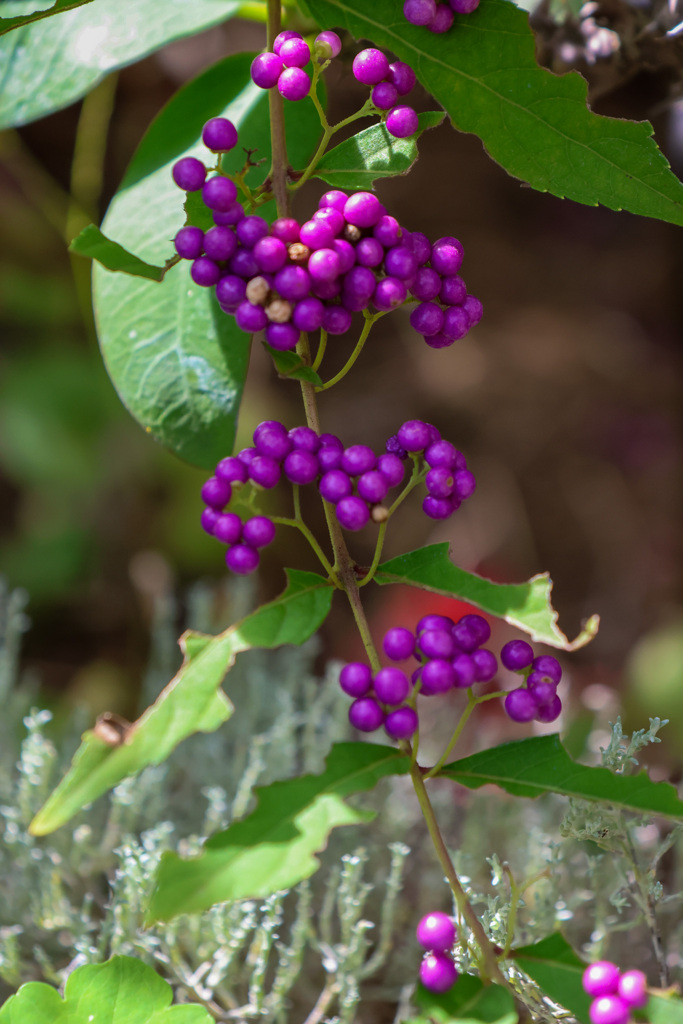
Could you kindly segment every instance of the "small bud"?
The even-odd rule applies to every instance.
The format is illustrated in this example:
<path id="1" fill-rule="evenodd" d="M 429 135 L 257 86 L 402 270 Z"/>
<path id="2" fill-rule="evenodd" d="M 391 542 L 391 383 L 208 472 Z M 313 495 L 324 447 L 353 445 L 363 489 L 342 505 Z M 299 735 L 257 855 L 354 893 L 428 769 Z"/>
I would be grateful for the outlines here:
<path id="1" fill-rule="evenodd" d="M 342 237 L 347 241 L 353 244 L 357 243 L 362 237 L 360 229 L 354 225 L 348 223 L 342 231 Z"/>
<path id="2" fill-rule="evenodd" d="M 266 314 L 271 322 L 280 323 L 284 323 L 289 321 L 293 312 L 291 303 L 286 300 L 280 298 L 276 298 L 266 306 Z"/>
<path id="3" fill-rule="evenodd" d="M 291 261 L 296 264 L 304 264 L 308 261 L 311 251 L 308 246 L 301 242 L 296 242 L 288 245 L 288 255 Z"/>
<path id="4" fill-rule="evenodd" d="M 93 731 L 94 736 L 111 748 L 115 748 L 125 743 L 132 727 L 129 721 L 115 713 L 109 712 L 105 712 L 97 718 Z"/>
<path id="5" fill-rule="evenodd" d="M 246 297 L 248 301 L 255 305 L 264 305 L 270 291 L 270 286 L 263 276 L 258 276 L 251 279 L 246 286 Z"/>
<path id="6" fill-rule="evenodd" d="M 381 524 L 387 521 L 389 513 L 387 508 L 382 505 L 375 505 L 371 511 L 371 517 L 373 521 L 378 524 Z"/>

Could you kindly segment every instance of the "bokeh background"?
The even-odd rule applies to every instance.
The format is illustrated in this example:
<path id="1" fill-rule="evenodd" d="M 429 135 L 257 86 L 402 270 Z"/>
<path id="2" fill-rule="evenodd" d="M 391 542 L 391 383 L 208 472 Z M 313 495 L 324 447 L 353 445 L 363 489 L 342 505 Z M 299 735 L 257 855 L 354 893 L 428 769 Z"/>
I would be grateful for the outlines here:
<path id="1" fill-rule="evenodd" d="M 381 199 L 408 229 L 459 236 L 466 249 L 463 275 L 486 309 L 481 325 L 450 349 L 432 352 L 412 330 L 403 311 L 379 321 L 358 365 L 321 405 L 324 429 L 379 449 L 404 419 L 417 416 L 434 422 L 465 454 L 478 479 L 477 495 L 446 524 L 429 524 L 414 498 L 396 517 L 386 543 L 388 556 L 445 539 L 457 564 L 503 581 L 518 581 L 550 571 L 561 629 L 572 638 L 589 615 L 599 612 L 603 625 L 592 644 L 565 659 L 565 728 L 587 714 L 613 718 L 622 709 L 628 726 L 640 727 L 655 715 L 672 719 L 656 754 L 676 778 L 683 732 L 683 603 L 681 564 L 681 337 L 683 261 L 680 228 L 648 219 L 570 203 L 526 188 L 491 161 L 478 140 L 443 126 L 422 136 L 419 161 L 409 176 L 377 184 Z M 172 592 L 181 601 L 196 580 L 215 580 L 217 596 L 225 577 L 221 550 L 198 529 L 202 474 L 153 443 L 123 409 L 102 367 L 89 309 L 89 264 L 66 253 L 65 243 L 88 218 L 100 220 L 139 140 L 154 116 L 179 86 L 225 54 L 264 45 L 264 27 L 238 20 L 168 47 L 107 79 L 84 101 L 0 139 L 0 575 L 28 592 L 30 624 L 23 651 L 25 670 L 41 684 L 44 704 L 135 713 L 155 604 Z M 540 56 L 558 72 L 576 65 L 589 77 L 594 110 L 619 117 L 652 118 L 658 143 L 683 176 L 679 51 L 661 48 L 658 60 L 638 59 L 624 46 L 615 54 L 604 32 L 589 50 L 611 7 L 574 17 L 561 32 L 547 9 L 536 12 Z M 302 419 L 297 384 L 278 381 L 258 341 L 254 343 L 237 444 L 246 445 L 255 424 L 267 416 L 294 425 Z M 434 601 L 390 587 L 367 594 L 376 638 L 391 624 L 411 625 Z M 303 547 L 283 529 L 263 560 L 260 596 L 272 598 L 283 586 L 282 564 L 314 567 Z M 327 79 L 333 119 L 351 112 L 366 97 L 350 74 L 351 43 Z M 351 625 L 341 601 L 324 629 L 321 659 L 355 650 Z M 305 217 L 326 186 L 313 183 L 298 197 L 296 212 Z M 370 562 L 373 540 L 369 530 L 351 540 L 359 563 Z M 331 367 L 344 360 L 352 341 L 332 338 Z M 507 728 L 496 710 L 488 707 L 493 733 Z M 279 492 L 268 503 L 287 512 L 286 495 Z M 500 625 L 495 640 L 503 642 L 514 634 Z M 422 94 L 416 105 L 429 110 L 434 103 Z"/>

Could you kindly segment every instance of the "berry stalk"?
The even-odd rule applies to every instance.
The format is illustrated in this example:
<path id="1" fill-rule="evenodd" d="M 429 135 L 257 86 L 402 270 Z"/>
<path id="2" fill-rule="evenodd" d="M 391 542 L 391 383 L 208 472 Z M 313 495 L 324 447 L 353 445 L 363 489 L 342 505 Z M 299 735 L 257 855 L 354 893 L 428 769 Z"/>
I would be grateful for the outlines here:
<path id="1" fill-rule="evenodd" d="M 284 116 L 284 101 L 277 90 L 269 89 L 269 105 L 272 160 L 270 175 L 273 193 L 276 203 L 278 217 L 289 217 L 290 207 L 287 179 L 288 159 L 287 155 Z M 276 36 L 281 32 L 281 8 L 279 0 L 268 0 L 267 33 L 267 44 L 270 51 Z"/>

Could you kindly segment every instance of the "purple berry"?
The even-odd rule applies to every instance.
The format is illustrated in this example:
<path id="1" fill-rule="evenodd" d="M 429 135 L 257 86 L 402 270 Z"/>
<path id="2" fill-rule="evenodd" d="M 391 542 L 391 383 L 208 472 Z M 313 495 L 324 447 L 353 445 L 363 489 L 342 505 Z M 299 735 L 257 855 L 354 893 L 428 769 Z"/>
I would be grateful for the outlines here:
<path id="1" fill-rule="evenodd" d="M 373 470 L 376 462 L 376 458 L 372 449 L 364 445 L 354 445 L 345 449 L 342 456 L 341 468 L 351 476 L 356 476 Z"/>
<path id="2" fill-rule="evenodd" d="M 434 18 L 436 14 L 436 4 L 435 0 L 405 0 L 403 11 L 405 18 L 412 24 L 418 26 L 424 26 L 429 24 Z"/>
<path id="3" fill-rule="evenodd" d="M 531 721 L 537 716 L 539 709 L 532 695 L 525 688 L 518 688 L 508 693 L 505 698 L 504 703 L 505 711 L 512 720 L 519 723 Z"/>
<path id="4" fill-rule="evenodd" d="M 453 634 L 459 643 L 457 631 L 462 628 L 466 628 L 475 638 L 474 647 L 477 647 L 489 640 L 491 635 L 491 629 L 488 622 L 480 615 L 473 613 L 464 616 L 456 623 Z M 464 651 L 468 648 L 460 644 Z"/>
<path id="5" fill-rule="evenodd" d="M 385 635 L 383 641 L 383 648 L 386 655 L 393 660 L 400 661 L 407 659 L 414 653 L 415 647 L 415 637 L 411 631 L 402 627 L 396 627 L 389 630 Z"/>
<path id="6" fill-rule="evenodd" d="M 421 692 L 426 696 L 444 693 L 454 687 L 456 679 L 452 664 L 445 659 L 435 658 L 426 663 L 423 667 L 420 676 L 422 684 Z"/>
<path id="7" fill-rule="evenodd" d="M 321 478 L 318 485 L 320 493 L 324 499 L 335 504 L 352 494 L 352 484 L 348 475 L 340 469 L 334 469 L 325 473 Z"/>
<path id="8" fill-rule="evenodd" d="M 380 280 L 377 284 L 372 298 L 372 302 L 379 311 L 389 311 L 401 305 L 405 300 L 407 296 L 407 291 L 406 286 L 402 281 L 395 277 L 388 276 Z"/>
<path id="9" fill-rule="evenodd" d="M 263 434 L 268 433 L 278 434 L 281 436 L 286 436 L 288 432 L 284 425 L 280 421 L 270 420 L 266 420 L 258 424 L 253 433 L 253 439 L 255 443 L 260 439 Z"/>
<path id="10" fill-rule="evenodd" d="M 223 117 L 215 117 L 206 122 L 202 131 L 202 141 L 207 148 L 214 152 L 226 152 L 234 148 L 238 141 L 238 135 L 237 130 L 231 121 Z"/>
<path id="11" fill-rule="evenodd" d="M 210 535 L 212 535 L 216 524 L 221 515 L 216 509 L 210 508 L 205 508 L 202 512 L 200 520 L 201 526 L 204 531 Z"/>
<path id="12" fill-rule="evenodd" d="M 261 217 L 257 215 L 249 215 L 242 219 L 236 228 L 236 233 L 239 240 L 243 247 L 252 249 L 260 239 L 265 238 L 269 232 L 269 227 L 267 222 Z"/>
<path id="13" fill-rule="evenodd" d="M 361 498 L 351 495 L 340 500 L 336 505 L 335 512 L 338 520 L 342 527 L 352 531 L 356 531 L 362 529 L 369 522 L 370 514 L 367 505 Z"/>
<path id="14" fill-rule="evenodd" d="M 269 323 L 265 330 L 266 341 L 270 346 L 278 351 L 288 351 L 295 348 L 299 340 L 300 332 L 292 323 Z"/>
<path id="15" fill-rule="evenodd" d="M 341 453 L 344 447 L 340 438 L 334 434 L 328 433 L 319 434 L 320 445 L 325 447 L 338 449 L 337 450 Z"/>
<path id="16" fill-rule="evenodd" d="M 214 223 L 220 226 L 233 226 L 240 222 L 245 216 L 245 212 L 242 206 L 239 202 L 235 202 L 228 210 L 222 211 L 212 211 L 212 216 Z"/>
<path id="17" fill-rule="evenodd" d="M 436 350 L 452 346 L 454 343 L 455 339 L 447 337 L 442 331 L 430 337 L 424 337 L 425 343 L 431 348 Z"/>
<path id="18" fill-rule="evenodd" d="M 398 705 L 407 697 L 411 687 L 407 677 L 400 669 L 393 667 L 386 667 L 379 670 L 374 676 L 373 685 L 377 698 L 384 703 L 391 705 Z"/>
<path id="19" fill-rule="evenodd" d="M 345 274 L 355 265 L 355 249 L 353 245 L 344 239 L 335 239 L 332 245 L 332 249 L 337 255 L 339 259 L 339 274 Z"/>
<path id="20" fill-rule="evenodd" d="M 303 68 L 311 60 L 311 53 L 309 45 L 302 38 L 290 37 L 281 44 L 278 51 L 278 55 L 281 59 L 287 68 Z"/>
<path id="21" fill-rule="evenodd" d="M 393 108 L 386 117 L 386 126 L 387 130 L 393 137 L 401 139 L 414 135 L 417 131 L 419 127 L 418 115 L 412 107 L 405 105 L 400 105 Z"/>
<path id="22" fill-rule="evenodd" d="M 277 85 L 279 92 L 283 98 L 292 101 L 299 101 L 303 99 L 308 95 L 311 85 L 311 80 L 308 74 L 300 67 L 289 67 L 284 70 L 279 77 Z"/>
<path id="23" fill-rule="evenodd" d="M 470 654 L 462 653 L 456 656 L 451 663 L 455 674 L 455 681 L 454 685 L 459 688 L 465 688 L 469 687 L 475 682 L 476 674 L 476 666 Z"/>
<path id="24" fill-rule="evenodd" d="M 275 289 L 281 297 L 289 301 L 296 301 L 304 298 L 309 294 L 310 286 L 310 277 L 304 268 L 296 265 L 284 266 L 275 276 L 274 283 Z"/>
<path id="25" fill-rule="evenodd" d="M 427 954 L 421 962 L 420 971 L 420 980 L 426 989 L 438 993 L 446 993 L 454 984 L 458 977 L 458 972 L 453 961 L 445 952 L 433 951 Z"/>
<path id="26" fill-rule="evenodd" d="M 555 721 L 561 713 L 562 709 L 562 704 L 559 696 L 555 696 L 549 703 L 541 705 L 538 709 L 535 717 L 537 722 L 548 723 Z"/>
<path id="27" fill-rule="evenodd" d="M 401 446 L 408 452 L 418 452 L 423 450 L 430 444 L 430 433 L 428 425 L 422 421 L 418 420 L 411 420 L 405 422 L 399 429 L 397 435 L 398 440 Z"/>
<path id="28" fill-rule="evenodd" d="M 402 236 L 402 231 L 400 226 L 395 218 L 385 213 L 377 222 L 373 228 L 373 237 L 379 241 L 385 248 L 389 248 L 398 244 Z"/>
<path id="29" fill-rule="evenodd" d="M 360 228 L 373 227 L 385 212 L 378 198 L 370 192 L 356 192 L 346 200 L 343 210 L 344 217 L 348 223 Z"/>
<path id="30" fill-rule="evenodd" d="M 183 157 L 174 164 L 172 170 L 172 177 L 177 186 L 188 192 L 199 190 L 205 182 L 207 170 L 205 166 L 199 159 L 192 157 Z"/>
<path id="31" fill-rule="evenodd" d="M 245 300 L 237 308 L 235 312 L 235 319 L 238 326 L 242 330 L 248 333 L 255 333 L 265 328 L 268 323 L 268 317 L 263 307 L 251 303 Z"/>
<path id="32" fill-rule="evenodd" d="M 275 54 L 279 55 L 283 44 L 289 40 L 294 39 L 303 39 L 301 33 L 289 29 L 287 29 L 280 32 L 275 38 L 273 42 L 273 50 Z"/>
<path id="33" fill-rule="evenodd" d="M 442 331 L 444 335 L 454 341 L 459 340 L 465 336 L 469 330 L 470 326 L 469 319 L 464 309 L 460 306 L 455 305 L 448 308 L 445 313 Z"/>
<path id="34" fill-rule="evenodd" d="M 195 259 L 202 254 L 204 234 L 200 228 L 195 226 L 188 225 L 181 228 L 176 234 L 174 241 L 176 251 L 181 258 L 186 259 Z"/>
<path id="35" fill-rule="evenodd" d="M 501 650 L 500 657 L 502 664 L 508 669 L 512 671 L 519 671 L 531 665 L 534 657 L 533 650 L 527 642 L 522 640 L 512 640 L 505 644 Z"/>
<path id="36" fill-rule="evenodd" d="M 417 622 L 416 632 L 418 635 L 427 630 L 443 630 L 450 631 L 454 624 L 453 620 L 446 616 L 435 614 L 430 614 L 425 616 Z"/>
<path id="37" fill-rule="evenodd" d="M 229 267 L 231 274 L 242 278 L 248 281 L 254 277 L 259 275 L 260 269 L 251 250 L 239 248 L 229 262 Z"/>
<path id="38" fill-rule="evenodd" d="M 395 106 L 398 97 L 398 93 L 395 87 L 389 81 L 381 81 L 372 89 L 371 96 L 372 102 L 377 109 L 382 110 L 388 110 Z"/>
<path id="39" fill-rule="evenodd" d="M 323 317 L 323 330 L 335 335 L 342 334 L 346 334 L 351 325 L 351 313 L 342 306 L 328 306 Z"/>
<path id="40" fill-rule="evenodd" d="M 318 205 L 320 209 L 331 207 L 343 213 L 346 202 L 348 198 L 347 194 L 340 190 L 331 190 L 323 195 L 319 201 Z"/>
<path id="41" fill-rule="evenodd" d="M 497 671 L 498 667 L 497 661 L 494 654 L 487 649 L 483 648 L 473 651 L 471 657 L 475 667 L 474 682 L 488 682 L 494 677 Z"/>
<path id="42" fill-rule="evenodd" d="M 202 188 L 202 197 L 206 206 L 213 210 L 223 211 L 231 209 L 234 205 L 237 197 L 237 187 L 232 180 L 224 176 L 216 175 L 206 181 Z"/>
<path id="43" fill-rule="evenodd" d="M 414 71 L 407 63 L 400 61 L 396 61 L 389 64 L 389 69 L 387 79 L 396 89 L 399 96 L 405 96 L 413 89 L 416 83 L 416 76 Z"/>
<path id="44" fill-rule="evenodd" d="M 415 256 L 407 246 L 403 245 L 399 245 L 389 249 L 386 253 L 384 265 L 387 274 L 403 280 L 409 279 L 417 270 L 417 262 Z"/>
<path id="45" fill-rule="evenodd" d="M 480 0 L 448 0 L 452 10 L 456 13 L 461 14 L 471 14 L 479 5 Z"/>
<path id="46" fill-rule="evenodd" d="M 425 514 L 430 518 L 436 520 L 444 520 L 450 517 L 454 510 L 453 504 L 450 499 L 435 498 L 429 495 L 423 499 L 422 508 Z"/>
<path id="47" fill-rule="evenodd" d="M 295 448 L 314 454 L 318 451 L 321 445 L 320 438 L 316 432 L 307 426 L 298 426 L 291 429 L 288 434 Z"/>
<path id="48" fill-rule="evenodd" d="M 557 684 L 548 677 L 534 671 L 533 670 L 527 679 L 527 688 L 536 701 L 539 707 L 552 703 L 556 695 Z"/>
<path id="49" fill-rule="evenodd" d="M 236 544 L 228 549 L 225 558 L 227 567 L 233 572 L 240 575 L 248 575 L 257 569 L 260 561 L 260 557 L 258 551 L 254 548 L 245 544 Z"/>
<path id="50" fill-rule="evenodd" d="M 356 248 L 356 260 L 359 265 L 367 267 L 376 267 L 381 263 L 384 257 L 384 248 L 378 240 L 371 236 L 361 239 Z"/>
<path id="51" fill-rule="evenodd" d="M 406 460 L 408 456 L 407 452 L 400 443 L 397 435 L 393 435 L 385 442 L 385 449 L 388 454 L 393 454 L 402 460 Z"/>
<path id="52" fill-rule="evenodd" d="M 248 468 L 257 456 L 258 453 L 255 447 L 247 447 L 238 453 L 237 458 L 246 467 L 248 473 Z"/>
<path id="53" fill-rule="evenodd" d="M 259 88 L 268 89 L 277 85 L 280 76 L 284 69 L 284 65 L 278 54 L 267 52 L 257 56 L 253 61 L 251 65 L 251 79 Z"/>
<path id="54" fill-rule="evenodd" d="M 207 256 L 216 261 L 222 261 L 230 259 L 236 251 L 238 246 L 236 235 L 231 228 L 223 226 L 214 226 L 207 231 L 204 237 L 204 249 Z"/>
<path id="55" fill-rule="evenodd" d="M 376 469 L 385 479 L 389 487 L 394 487 L 399 485 L 403 480 L 405 473 L 405 467 L 401 459 L 397 456 L 391 453 L 384 453 L 377 458 Z"/>
<path id="56" fill-rule="evenodd" d="M 628 1024 L 630 1013 L 630 1007 L 623 999 L 616 995 L 606 995 L 598 998 L 591 1003 L 589 1010 L 589 1016 L 592 1024 Z"/>
<path id="57" fill-rule="evenodd" d="M 283 465 L 285 476 L 294 484 L 304 485 L 312 482 L 318 474 L 319 470 L 318 462 L 316 456 L 310 452 L 300 449 L 295 449 L 286 458 Z"/>
<path id="58" fill-rule="evenodd" d="M 374 274 L 369 268 L 354 266 L 344 277 L 342 296 L 344 306 L 351 312 L 357 312 L 366 308 L 375 291 L 376 285 L 376 279 Z"/>
<path id="59" fill-rule="evenodd" d="M 532 663 L 532 668 L 534 672 L 539 672 L 553 680 L 555 683 L 559 683 L 562 677 L 562 669 L 558 660 L 552 656 L 542 655 L 535 658 Z"/>
<path id="60" fill-rule="evenodd" d="M 389 62 L 385 55 L 379 50 L 374 48 L 368 48 L 359 52 L 354 59 L 352 67 L 354 78 L 364 85 L 376 85 L 386 77 L 389 71 Z"/>
<path id="61" fill-rule="evenodd" d="M 470 326 L 475 326 L 481 320 L 483 313 L 483 306 L 479 299 L 472 295 L 467 295 L 467 296 L 463 303 L 463 307 L 470 321 Z"/>
<path id="62" fill-rule="evenodd" d="M 326 473 L 333 470 L 338 470 L 341 464 L 341 461 L 343 449 L 330 445 L 322 444 L 317 454 L 321 472 Z"/>
<path id="63" fill-rule="evenodd" d="M 440 291 L 442 287 L 442 278 L 435 270 L 425 267 L 420 267 L 417 271 L 411 290 L 414 297 L 424 303 L 428 303 L 433 299 L 440 295 Z"/>
<path id="64" fill-rule="evenodd" d="M 341 688 L 348 695 L 356 698 L 365 696 L 370 690 L 372 683 L 372 674 L 368 665 L 361 663 L 352 663 L 346 664 L 341 671 L 339 679 Z"/>
<path id="65" fill-rule="evenodd" d="M 388 490 L 388 484 L 382 475 L 374 469 L 359 476 L 357 482 L 357 490 L 359 495 L 371 504 L 377 504 L 383 500 Z"/>
<path id="66" fill-rule="evenodd" d="M 193 281 L 198 285 L 202 287 L 210 287 L 216 284 L 220 278 L 220 269 L 216 262 L 205 256 L 200 256 L 192 262 L 190 269 L 190 274 Z"/>
<path id="67" fill-rule="evenodd" d="M 257 548 L 268 546 L 274 540 L 275 534 L 275 526 L 271 520 L 264 516 L 254 516 L 246 521 L 243 526 L 242 535 L 243 541 L 252 547 Z"/>
<path id="68" fill-rule="evenodd" d="M 421 919 L 416 930 L 416 936 L 419 943 L 426 951 L 433 951 L 446 952 L 452 948 L 456 940 L 456 928 L 452 918 L 441 912 L 432 912 Z"/>
<path id="69" fill-rule="evenodd" d="M 223 479 L 213 476 L 208 479 L 204 484 L 201 490 L 201 497 L 205 504 L 214 509 L 221 510 L 230 502 L 232 495 L 232 489 L 230 483 Z"/>
<path id="70" fill-rule="evenodd" d="M 641 1008 L 648 1002 L 647 983 L 645 975 L 641 970 L 634 969 L 621 975 L 618 985 L 618 994 L 631 1008 Z"/>
<path id="71" fill-rule="evenodd" d="M 236 543 L 240 540 L 242 533 L 242 522 L 239 516 L 233 513 L 224 513 L 219 516 L 213 531 L 215 538 L 222 542 L 231 545 Z"/>
<path id="72" fill-rule="evenodd" d="M 453 276 L 457 274 L 462 263 L 463 257 L 463 248 L 461 244 L 457 239 L 450 237 L 445 237 L 436 241 L 432 246 L 431 263 L 433 268 L 443 275 Z"/>
<path id="73" fill-rule="evenodd" d="M 425 460 L 430 467 L 445 467 L 451 469 L 459 470 L 465 468 L 465 462 L 463 457 L 451 443 L 442 440 L 430 445 L 425 452 Z"/>
<path id="74" fill-rule="evenodd" d="M 333 248 L 322 247 L 313 252 L 309 258 L 307 269 L 312 281 L 316 284 L 323 281 L 333 281 L 338 277 L 341 272 L 341 261 L 337 252 Z"/>
<path id="75" fill-rule="evenodd" d="M 428 658 L 439 658 L 448 659 L 454 656 L 456 652 L 455 644 L 451 634 L 450 630 L 438 629 L 427 629 L 422 632 L 419 637 L 417 643 L 417 647 L 420 652 Z"/>
<path id="76" fill-rule="evenodd" d="M 278 238 L 287 245 L 295 243 L 299 241 L 299 223 L 293 218 L 278 218 L 271 226 L 271 236 Z"/>
<path id="77" fill-rule="evenodd" d="M 453 493 L 454 487 L 454 476 L 452 470 L 442 467 L 438 467 L 429 470 L 425 477 L 425 485 L 428 492 L 432 497 L 439 498 L 448 498 Z"/>
<path id="78" fill-rule="evenodd" d="M 248 468 L 248 472 L 250 480 L 257 485 L 265 489 L 271 489 L 276 486 L 280 479 L 281 472 L 280 465 L 275 460 L 265 456 L 256 455 L 249 464 Z"/>
<path id="79" fill-rule="evenodd" d="M 442 34 L 448 31 L 452 27 L 454 19 L 454 14 L 450 6 L 446 3 L 438 3 L 435 16 L 427 27 L 432 32 L 436 34 Z"/>
<path id="80" fill-rule="evenodd" d="M 372 732 L 379 728 L 384 722 L 384 712 L 378 703 L 371 697 L 361 697 L 353 702 L 349 710 L 349 720 L 352 726 L 363 732 Z"/>
<path id="81" fill-rule="evenodd" d="M 261 270 L 266 273 L 275 273 L 283 267 L 287 260 L 287 248 L 284 242 L 280 239 L 270 236 L 266 236 L 257 240 L 253 248 L 253 255 Z"/>
<path id="82" fill-rule="evenodd" d="M 466 285 L 462 277 L 456 275 L 440 278 L 440 286 L 439 297 L 444 304 L 451 306 L 460 305 L 464 302 L 467 295 Z"/>
<path id="83" fill-rule="evenodd" d="M 300 238 L 301 242 L 313 250 L 328 248 L 332 245 L 336 233 L 330 223 L 323 220 L 318 220 L 312 219 L 303 223 L 300 229 Z"/>
<path id="84" fill-rule="evenodd" d="M 389 736 L 395 739 L 408 739 L 417 731 L 418 725 L 418 715 L 414 709 L 406 706 L 397 709 L 391 712 L 386 716 L 385 723 L 385 730 Z"/>
<path id="85" fill-rule="evenodd" d="M 216 477 L 229 483 L 245 483 L 248 478 L 248 474 L 246 466 L 237 457 L 229 456 L 220 461 L 216 468 Z"/>
<path id="86" fill-rule="evenodd" d="M 342 45 L 340 37 L 333 31 L 326 30 L 317 35 L 314 42 L 314 51 L 319 54 L 321 59 L 331 59 L 338 56 L 341 51 Z"/>
<path id="87" fill-rule="evenodd" d="M 297 302 L 292 318 L 294 324 L 299 331 L 310 332 L 317 330 L 322 326 L 324 315 L 324 307 L 322 302 L 318 298 L 310 297 Z"/>

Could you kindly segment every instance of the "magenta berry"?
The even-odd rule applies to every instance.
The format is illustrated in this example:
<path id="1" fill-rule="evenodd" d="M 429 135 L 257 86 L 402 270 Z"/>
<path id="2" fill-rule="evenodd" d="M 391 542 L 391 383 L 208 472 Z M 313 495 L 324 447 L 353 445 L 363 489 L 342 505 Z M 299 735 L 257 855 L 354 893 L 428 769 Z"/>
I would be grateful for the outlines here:
<path id="1" fill-rule="evenodd" d="M 314 44 L 314 52 L 322 59 L 330 59 L 338 56 L 341 51 L 342 45 L 340 37 L 333 31 L 326 30 L 320 33 L 316 37 Z"/>
<path id="2" fill-rule="evenodd" d="M 340 685 L 343 691 L 354 698 L 358 698 L 367 695 L 370 691 L 372 683 L 372 674 L 370 668 L 366 664 L 353 662 L 345 665 L 340 674 Z"/>
<path id="3" fill-rule="evenodd" d="M 246 521 L 243 525 L 242 530 L 242 538 L 243 542 L 255 548 L 259 548 L 267 546 L 274 540 L 275 534 L 275 526 L 269 518 L 264 516 L 254 516 Z"/>
<path id="4" fill-rule="evenodd" d="M 508 669 L 514 671 L 519 671 L 531 665 L 534 656 L 532 647 L 525 641 L 521 640 L 513 640 L 505 644 L 501 650 L 500 656 L 502 664 Z"/>
<path id="5" fill-rule="evenodd" d="M 260 560 L 259 552 L 254 548 L 245 544 L 235 544 L 227 550 L 225 558 L 227 567 L 236 574 L 241 575 L 247 575 L 255 571 L 258 567 Z"/>
<path id="6" fill-rule="evenodd" d="M 407 659 L 414 653 L 415 647 L 415 637 L 410 630 L 400 627 L 395 627 L 386 633 L 383 640 L 383 648 L 386 655 L 393 660 L 400 661 Z"/>
<path id="7" fill-rule="evenodd" d="M 417 113 L 412 107 L 404 105 L 399 105 L 390 110 L 386 120 L 386 126 L 388 133 L 397 138 L 405 138 L 411 136 L 417 132 L 419 125 Z"/>
<path id="8" fill-rule="evenodd" d="M 343 527 L 351 531 L 356 531 L 362 529 L 368 522 L 370 518 L 370 514 L 366 503 L 359 497 L 352 495 L 351 496 L 342 498 L 337 504 L 335 510 L 336 515 L 339 522 Z"/>
<path id="9" fill-rule="evenodd" d="M 648 998 L 646 977 L 642 971 L 636 969 L 623 973 L 619 979 L 618 986 L 618 994 L 631 1008 L 642 1008 L 647 1002 Z"/>
<path id="10" fill-rule="evenodd" d="M 207 147 L 214 152 L 226 152 L 234 148 L 238 141 L 238 133 L 234 125 L 229 119 L 222 117 L 215 117 L 206 122 L 202 131 L 202 140 Z"/>
<path id="11" fill-rule="evenodd" d="M 389 736 L 395 739 L 409 739 L 417 731 L 418 725 L 418 717 L 416 712 L 412 707 L 405 706 L 390 712 L 386 717 L 384 725 L 386 731 Z"/>
<path id="12" fill-rule="evenodd" d="M 383 723 L 385 719 L 384 711 L 373 697 L 361 697 L 353 702 L 349 710 L 349 721 L 358 730 L 364 732 L 372 732 L 379 728 Z"/>
<path id="13" fill-rule="evenodd" d="M 518 688 L 508 693 L 505 698 L 504 703 L 505 711 L 512 720 L 518 723 L 528 722 L 536 718 L 539 710 L 535 700 L 528 690 L 522 688 Z"/>
<path id="14" fill-rule="evenodd" d="M 242 522 L 239 516 L 233 513 L 223 513 L 225 514 L 219 515 L 212 532 L 216 539 L 226 544 L 234 544 L 238 542 L 242 535 Z"/>
<path id="15" fill-rule="evenodd" d="M 410 690 L 410 684 L 404 672 L 394 667 L 386 667 L 379 670 L 375 675 L 373 681 L 373 688 L 378 699 L 383 703 L 391 705 L 398 705 L 406 699 Z"/>
<path id="16" fill-rule="evenodd" d="M 421 919 L 416 930 L 417 940 L 426 951 L 433 951 L 446 952 L 452 948 L 456 940 L 456 928 L 453 919 L 444 913 L 440 912 L 432 912 Z"/>
<path id="17" fill-rule="evenodd" d="M 208 479 L 203 486 L 201 490 L 201 496 L 205 504 L 215 509 L 220 510 L 228 504 L 232 495 L 232 489 L 230 483 L 225 480 L 214 476 Z"/>
<path id="18" fill-rule="evenodd" d="M 624 1000 L 617 995 L 605 995 L 594 1000 L 591 1004 L 589 1011 L 589 1016 L 592 1024 L 628 1024 L 630 1013 L 630 1007 Z"/>
<path id="19" fill-rule="evenodd" d="M 356 55 L 353 62 L 352 68 L 354 76 L 361 83 L 367 85 L 375 85 L 385 79 L 389 71 L 389 62 L 385 55 L 379 50 L 374 48 L 367 48 Z"/>
<path id="20" fill-rule="evenodd" d="M 207 170 L 205 166 L 199 159 L 192 157 L 184 157 L 174 164 L 172 170 L 172 176 L 174 181 L 178 187 L 188 192 L 199 190 L 205 182 Z"/>
<path id="21" fill-rule="evenodd" d="M 438 993 L 445 993 L 453 986 L 459 975 L 452 959 L 445 952 L 431 951 L 423 958 L 420 968 L 420 980 L 425 987 L 431 991 Z"/>
<path id="22" fill-rule="evenodd" d="M 252 63 L 251 68 L 251 76 L 254 83 L 259 87 L 264 89 L 268 89 L 277 85 L 280 76 L 284 69 L 284 65 L 280 57 L 276 53 L 267 52 L 257 56 Z"/>
<path id="23" fill-rule="evenodd" d="M 433 20 L 436 15 L 436 4 L 435 0 L 405 0 L 403 11 L 405 18 L 412 24 L 419 26 L 426 26 Z"/>

